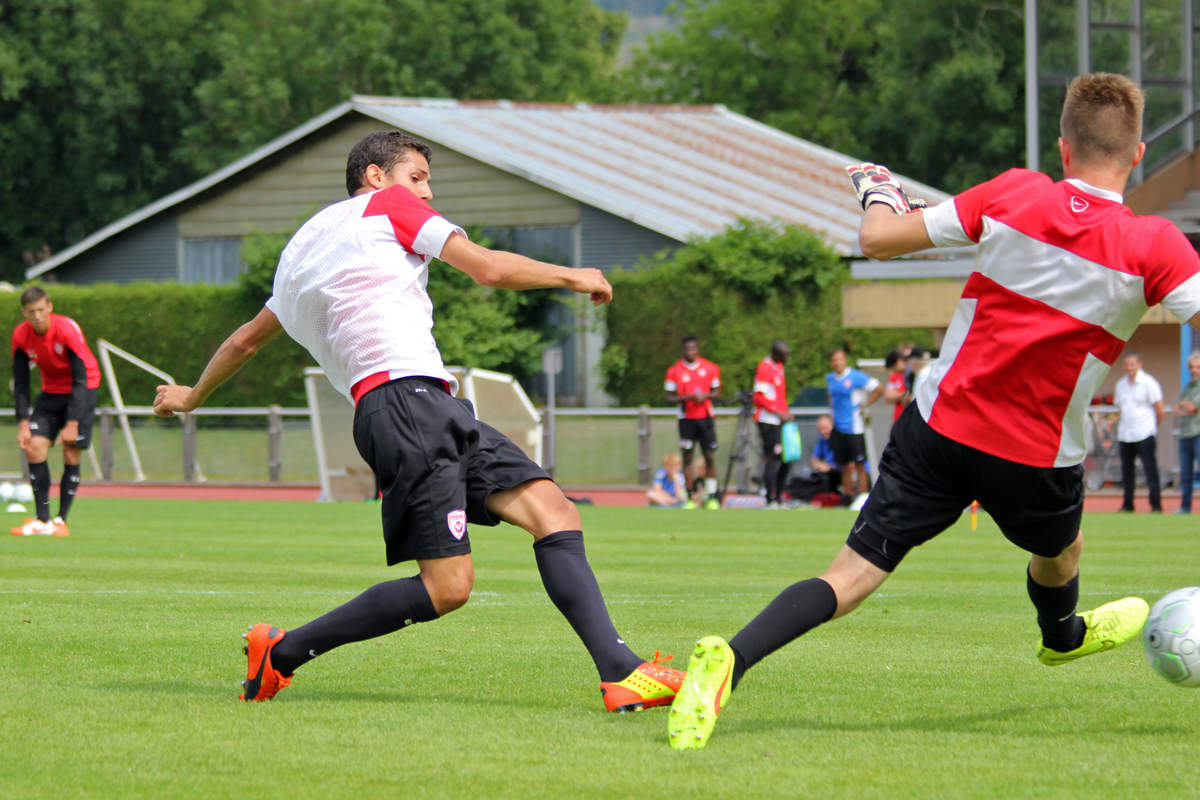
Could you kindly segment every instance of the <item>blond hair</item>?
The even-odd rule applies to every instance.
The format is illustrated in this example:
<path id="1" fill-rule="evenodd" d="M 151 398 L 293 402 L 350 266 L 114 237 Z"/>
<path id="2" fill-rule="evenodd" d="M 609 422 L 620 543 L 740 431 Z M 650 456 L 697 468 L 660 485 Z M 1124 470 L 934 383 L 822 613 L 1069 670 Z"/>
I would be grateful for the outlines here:
<path id="1" fill-rule="evenodd" d="M 1144 97 L 1142 90 L 1130 79 L 1122 75 L 1110 73 L 1093 73 L 1076 77 L 1068 86 L 1060 121 L 1061 135 L 1070 145 L 1077 160 L 1083 163 L 1120 161 L 1131 165 L 1141 138 Z"/>

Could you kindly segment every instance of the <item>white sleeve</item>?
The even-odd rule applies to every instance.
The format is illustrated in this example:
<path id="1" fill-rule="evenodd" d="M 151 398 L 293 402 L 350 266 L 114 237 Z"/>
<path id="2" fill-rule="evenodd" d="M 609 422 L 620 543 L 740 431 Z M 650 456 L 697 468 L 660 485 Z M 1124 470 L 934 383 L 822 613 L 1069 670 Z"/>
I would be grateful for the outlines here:
<path id="1" fill-rule="evenodd" d="M 923 220 L 930 239 L 936 247 L 943 247 L 962 246 L 976 244 L 967 235 L 963 228 L 956 209 L 953 197 L 936 205 L 925 209 L 923 213 Z"/>
<path id="2" fill-rule="evenodd" d="M 440 216 L 435 215 L 430 217 L 421 227 L 413 241 L 413 250 L 420 255 L 440 258 L 443 247 L 450 237 L 456 232 L 466 237 L 465 231 L 460 227 Z"/>
<path id="3" fill-rule="evenodd" d="M 1187 324 L 1200 310 L 1200 272 L 1183 282 L 1164 297 L 1161 304 L 1173 314 L 1181 324 Z"/>

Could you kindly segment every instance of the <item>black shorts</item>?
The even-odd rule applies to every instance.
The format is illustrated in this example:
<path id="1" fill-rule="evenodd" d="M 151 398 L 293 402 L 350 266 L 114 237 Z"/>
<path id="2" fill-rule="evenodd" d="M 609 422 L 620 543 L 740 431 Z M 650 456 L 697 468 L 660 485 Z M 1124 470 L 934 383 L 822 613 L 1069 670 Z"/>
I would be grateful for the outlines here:
<path id="1" fill-rule="evenodd" d="M 502 521 L 487 510 L 485 501 L 493 492 L 511 489 L 532 480 L 549 478 L 548 474 L 503 434 L 476 419 L 470 402 L 450 396 L 440 381 L 420 377 L 399 379 L 382 385 L 361 396 L 355 411 L 353 434 L 358 451 L 375 473 L 382 495 L 382 520 L 388 566 L 409 559 L 430 559 L 470 553 L 467 523 L 493 526 Z"/>
<path id="2" fill-rule="evenodd" d="M 866 462 L 865 434 L 843 433 L 833 428 L 829 438 L 831 448 L 838 466 L 844 466 L 852 463 L 861 464 Z"/>
<path id="3" fill-rule="evenodd" d="M 678 420 L 678 428 L 680 439 L 679 447 L 683 451 L 691 452 L 696 444 L 700 445 L 702 453 L 715 450 L 718 445 L 716 438 L 714 421 L 712 417 L 692 419 L 683 418 Z"/>
<path id="4" fill-rule="evenodd" d="M 67 414 L 72 395 L 68 393 L 49 393 L 43 392 L 36 397 L 30 419 L 30 430 L 33 435 L 46 438 L 53 442 L 68 421 Z M 78 418 L 78 437 L 71 446 L 84 451 L 90 447 L 97 393 L 97 389 L 87 389 L 83 408 Z"/>
<path id="5" fill-rule="evenodd" d="M 891 571 L 911 548 L 930 540 L 955 522 L 974 499 L 990 514 L 1006 538 L 1026 551 L 1050 558 L 1058 556 L 1075 541 L 1079 531 L 1083 504 L 1082 465 L 1048 468 L 1028 466 L 1000 458 L 961 444 L 938 433 L 925 422 L 915 404 L 910 404 L 893 427 L 890 439 L 880 459 L 879 474 L 846 544 L 880 568 Z"/>
<path id="6" fill-rule="evenodd" d="M 782 454 L 781 435 L 781 426 L 777 424 L 764 423 L 757 423 L 760 436 L 762 455 L 768 459 L 780 459 Z"/>

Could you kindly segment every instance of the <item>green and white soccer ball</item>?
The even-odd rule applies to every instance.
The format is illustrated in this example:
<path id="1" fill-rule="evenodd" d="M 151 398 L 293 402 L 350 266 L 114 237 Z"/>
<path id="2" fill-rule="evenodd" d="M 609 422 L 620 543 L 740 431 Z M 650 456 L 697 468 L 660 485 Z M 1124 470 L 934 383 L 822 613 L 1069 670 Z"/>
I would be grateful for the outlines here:
<path id="1" fill-rule="evenodd" d="M 1169 592 L 1152 607 L 1143 631 L 1143 638 L 1147 655 L 1154 671 L 1179 687 L 1200 687 L 1200 587 L 1188 587 Z"/>

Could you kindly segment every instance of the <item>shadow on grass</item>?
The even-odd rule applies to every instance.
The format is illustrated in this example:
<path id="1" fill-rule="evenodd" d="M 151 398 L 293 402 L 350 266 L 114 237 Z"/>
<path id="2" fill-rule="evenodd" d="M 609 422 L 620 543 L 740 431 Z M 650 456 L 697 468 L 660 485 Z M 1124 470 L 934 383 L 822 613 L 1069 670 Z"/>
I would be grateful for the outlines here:
<path id="1" fill-rule="evenodd" d="M 462 693 L 430 692 L 417 687 L 399 685 L 372 689 L 329 688 L 329 682 L 315 681 L 286 689 L 269 702 L 282 702 L 287 704 L 310 703 L 338 703 L 357 702 L 459 706 L 465 707 L 482 705 L 539 711 L 556 708 L 554 704 L 545 698 L 537 699 L 519 695 L 484 692 L 465 697 Z M 231 698 L 238 703 L 241 690 L 236 681 L 228 687 L 196 682 L 164 680 L 141 680 L 133 679 L 95 684 L 95 688 L 105 691 L 199 697 L 222 700 Z M 562 712 L 579 708 L 577 703 L 565 700 L 557 706 Z M 597 694 L 595 708 L 603 710 L 603 702 Z"/>
<path id="2" fill-rule="evenodd" d="M 1065 735 L 1078 736 L 1157 736 L 1190 734 L 1190 729 L 1178 725 L 1164 724 L 1129 725 L 1120 720 L 1098 723 L 1093 719 L 1069 718 L 1078 708 L 1064 704 L 1034 708 L 1022 706 L 959 714 L 948 714 L 881 720 L 852 720 L 831 721 L 799 717 L 792 719 L 729 720 L 723 731 L 728 734 L 759 734 L 766 731 L 789 730 L 858 731 L 910 731 L 1002 734 L 1026 738 L 1060 738 Z M 1005 726 L 1001 729 L 996 724 L 1030 717 L 1029 723 L 1019 727 Z M 1056 711 L 1060 713 L 1057 719 L 1052 719 Z"/>

